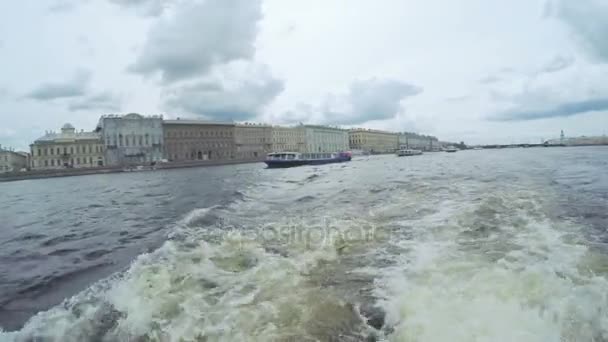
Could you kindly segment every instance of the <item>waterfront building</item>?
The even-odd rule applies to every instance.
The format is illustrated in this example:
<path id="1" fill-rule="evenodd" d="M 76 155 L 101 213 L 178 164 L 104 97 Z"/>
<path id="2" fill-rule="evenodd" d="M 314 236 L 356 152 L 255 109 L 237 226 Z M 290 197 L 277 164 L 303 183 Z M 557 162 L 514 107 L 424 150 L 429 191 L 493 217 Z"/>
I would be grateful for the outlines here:
<path id="1" fill-rule="evenodd" d="M 124 115 L 105 115 L 101 117 L 97 126 L 97 130 L 102 136 L 105 149 L 107 164 L 112 166 L 139 165 L 148 164 L 163 160 L 163 144 L 164 140 L 162 120 L 162 116 L 145 116 L 135 113 Z"/>
<path id="2" fill-rule="evenodd" d="M 230 160 L 235 159 L 235 123 L 208 122 L 197 120 L 186 120 L 178 119 L 176 120 L 165 120 L 163 123 L 165 146 L 165 157 L 171 161 L 222 160 Z"/>
<path id="3" fill-rule="evenodd" d="M 399 133 L 399 146 L 411 149 L 415 149 L 425 151 L 437 151 L 441 149 L 441 145 L 436 137 L 407 132 L 402 132 L 404 133 Z"/>
<path id="4" fill-rule="evenodd" d="M 61 129 L 59 133 L 50 131 L 30 145 L 31 153 L 31 169 L 49 169 L 78 168 L 97 167 L 105 165 L 104 152 L 104 146 L 100 134 L 96 132 L 86 132 L 82 131 L 78 132 L 71 124 L 67 123 Z"/>
<path id="5" fill-rule="evenodd" d="M 251 159 L 259 159 L 265 157 L 272 149 L 272 127 L 268 125 L 247 123 L 235 125 L 235 138 L 236 158 L 244 160 Z"/>
<path id="6" fill-rule="evenodd" d="M 21 152 L 16 152 L 10 149 L 5 149 L 0 146 L 0 173 L 11 172 L 15 172 L 19 171 L 28 167 L 28 154 Z"/>
<path id="7" fill-rule="evenodd" d="M 306 145 L 305 152 L 308 153 L 328 152 L 349 151 L 349 138 L 348 131 L 343 129 L 328 126 L 310 125 L 305 125 L 305 139 Z"/>
<path id="8" fill-rule="evenodd" d="M 358 128 L 349 130 L 349 143 L 351 149 L 373 154 L 380 153 L 392 153 L 399 148 L 399 137 L 396 133 L 378 130 L 364 129 Z"/>
<path id="9" fill-rule="evenodd" d="M 306 132 L 303 125 L 299 125 L 293 127 L 277 126 L 273 126 L 271 130 L 271 152 L 306 152 Z"/>

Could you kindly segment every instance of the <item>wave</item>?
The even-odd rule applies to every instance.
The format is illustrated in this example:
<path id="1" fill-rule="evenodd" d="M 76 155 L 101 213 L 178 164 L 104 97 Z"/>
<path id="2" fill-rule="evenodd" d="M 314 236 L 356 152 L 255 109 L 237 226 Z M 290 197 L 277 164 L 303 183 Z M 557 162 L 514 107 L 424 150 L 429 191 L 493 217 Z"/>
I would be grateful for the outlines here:
<path id="1" fill-rule="evenodd" d="M 415 237 L 412 241 L 402 240 L 396 243 L 405 251 L 395 266 L 386 269 L 376 290 L 387 316 L 387 335 L 390 340 L 400 341 L 605 341 L 608 337 L 608 281 L 603 277 L 580 269 L 591 252 L 581 241 L 569 239 L 581 227 L 571 227 L 567 223 L 552 221 L 542 214 L 540 195 L 524 191 L 485 194 L 483 201 L 477 205 L 453 204 L 444 208 L 450 213 L 440 215 L 441 219 L 419 222 Z"/>

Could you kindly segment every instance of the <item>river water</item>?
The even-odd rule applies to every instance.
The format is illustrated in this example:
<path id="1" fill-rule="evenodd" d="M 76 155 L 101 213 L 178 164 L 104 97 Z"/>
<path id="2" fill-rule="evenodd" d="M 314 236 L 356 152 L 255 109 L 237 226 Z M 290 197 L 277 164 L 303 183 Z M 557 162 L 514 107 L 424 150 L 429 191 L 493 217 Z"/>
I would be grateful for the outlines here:
<path id="1" fill-rule="evenodd" d="M 24 181 L 1 184 L 0 283 L 0 341 L 469 341 L 608 341 L 608 147 L 540 148 L 433 153 L 403 158 L 391 156 L 358 157 L 350 163 L 271 170 L 259 164 Z"/>

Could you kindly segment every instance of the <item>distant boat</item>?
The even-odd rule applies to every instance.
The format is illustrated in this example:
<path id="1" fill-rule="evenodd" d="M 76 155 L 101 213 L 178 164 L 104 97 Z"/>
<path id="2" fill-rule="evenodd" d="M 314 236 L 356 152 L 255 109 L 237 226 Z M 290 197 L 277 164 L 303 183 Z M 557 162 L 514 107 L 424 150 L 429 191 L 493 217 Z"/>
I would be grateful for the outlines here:
<path id="1" fill-rule="evenodd" d="M 473 150 L 483 150 L 483 148 L 481 147 L 474 147 Z"/>
<path id="2" fill-rule="evenodd" d="M 284 168 L 308 165 L 318 165 L 334 163 L 346 162 L 351 160 L 352 156 L 350 152 L 320 153 L 310 153 L 288 152 L 277 152 L 268 154 L 265 162 L 269 168 Z"/>
<path id="3" fill-rule="evenodd" d="M 458 149 L 452 146 L 450 146 L 446 148 L 445 151 L 445 152 L 452 153 L 457 152 L 458 150 Z"/>
<path id="4" fill-rule="evenodd" d="M 411 156 L 420 155 L 424 153 L 420 150 L 408 149 L 400 149 L 396 151 L 396 155 L 400 157 L 405 156 Z"/>

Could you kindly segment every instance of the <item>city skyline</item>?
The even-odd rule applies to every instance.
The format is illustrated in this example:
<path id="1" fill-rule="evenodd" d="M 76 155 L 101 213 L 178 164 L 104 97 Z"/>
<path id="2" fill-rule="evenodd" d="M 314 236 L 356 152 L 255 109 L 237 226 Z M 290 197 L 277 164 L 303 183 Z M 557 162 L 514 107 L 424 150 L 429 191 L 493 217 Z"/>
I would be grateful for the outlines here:
<path id="1" fill-rule="evenodd" d="M 570 3 L 564 0 L 518 0 L 507 3 L 479 1 L 385 1 L 380 5 L 362 1 L 285 2 L 274 0 L 237 1 L 199 0 L 112 0 L 94 1 L 46 0 L 34 3 L 14 2 L 0 4 L 5 24 L 0 30 L 0 51 L 4 58 L 0 88 L 0 144 L 22 150 L 47 130 L 69 122 L 80 128 L 93 129 L 100 115 L 112 112 L 164 113 L 168 119 L 182 117 L 220 121 L 252 121 L 273 124 L 323 124 L 397 131 L 410 131 L 436 136 L 445 141 L 464 141 L 470 144 L 532 143 L 557 137 L 563 128 L 568 136 L 603 135 L 608 124 L 608 88 L 603 81 L 608 73 L 608 51 L 600 33 L 608 31 L 608 5 L 595 0 Z"/>

